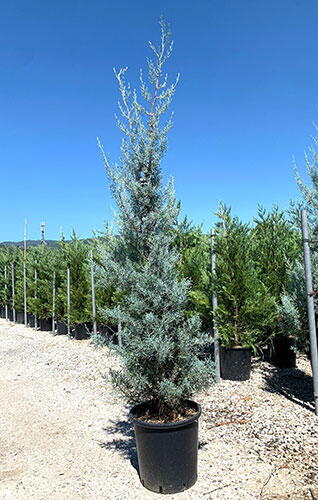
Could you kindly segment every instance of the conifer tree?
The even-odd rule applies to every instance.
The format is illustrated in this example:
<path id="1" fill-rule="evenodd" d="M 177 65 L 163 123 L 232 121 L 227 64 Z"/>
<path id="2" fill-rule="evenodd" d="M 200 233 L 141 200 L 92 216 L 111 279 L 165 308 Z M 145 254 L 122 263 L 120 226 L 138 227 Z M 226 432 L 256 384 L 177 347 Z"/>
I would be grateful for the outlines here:
<path id="1" fill-rule="evenodd" d="M 180 257 L 174 246 L 174 229 L 177 223 L 178 209 L 171 180 L 166 187 L 162 183 L 161 160 L 166 149 L 168 132 L 171 126 L 171 120 L 161 127 L 160 119 L 167 110 L 175 92 L 178 79 L 170 86 L 163 70 L 164 64 L 171 55 L 173 45 L 170 39 L 170 31 L 161 19 L 161 42 L 158 47 L 150 43 L 155 60 L 148 60 L 148 86 L 140 74 L 140 90 L 143 103 L 125 80 L 126 67 L 115 73 L 123 102 L 119 105 L 122 118 L 117 124 L 125 136 L 122 144 L 120 164 L 112 166 L 100 145 L 110 181 L 112 193 L 119 209 L 117 220 L 119 234 L 117 238 L 109 234 L 107 247 L 100 248 L 100 255 L 103 265 L 99 267 L 100 282 L 109 287 L 110 283 L 125 294 L 120 308 L 104 310 L 105 318 L 121 321 L 123 346 L 112 346 L 122 358 L 121 369 L 112 371 L 111 375 L 115 387 L 131 402 L 151 401 L 155 413 L 164 420 L 172 419 L 176 413 L 182 409 L 182 401 L 197 391 L 206 388 L 211 379 L 212 371 L 210 363 L 198 360 L 197 352 L 201 344 L 208 340 L 200 331 L 200 322 L 198 316 L 184 317 L 188 299 L 189 281 L 179 278 L 178 262 Z"/>
<path id="2" fill-rule="evenodd" d="M 270 293 L 267 286 L 260 279 L 253 260 L 251 234 L 249 226 L 241 222 L 237 217 L 233 217 L 229 208 L 221 204 L 218 214 L 220 221 L 217 226 L 216 235 L 216 278 L 214 284 L 218 299 L 217 320 L 220 339 L 223 345 L 227 347 L 239 346 L 257 349 L 262 335 L 268 328 L 272 326 L 277 316 L 277 306 L 274 298 Z"/>

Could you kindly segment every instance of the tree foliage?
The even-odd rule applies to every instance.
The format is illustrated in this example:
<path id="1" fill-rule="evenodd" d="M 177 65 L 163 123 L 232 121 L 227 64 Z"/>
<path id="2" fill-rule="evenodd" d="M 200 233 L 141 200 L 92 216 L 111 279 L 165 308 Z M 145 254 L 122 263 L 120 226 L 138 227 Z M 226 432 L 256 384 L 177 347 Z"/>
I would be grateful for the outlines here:
<path id="1" fill-rule="evenodd" d="M 140 74 L 140 89 L 143 104 L 125 81 L 126 68 L 115 73 L 118 81 L 122 100 L 120 107 L 122 121 L 118 120 L 118 124 L 125 136 L 122 144 L 120 165 L 112 166 L 102 150 L 114 198 L 119 209 L 117 220 L 120 235 L 116 239 L 109 234 L 107 247 L 101 248 L 100 255 L 103 264 L 100 269 L 101 283 L 111 284 L 123 292 L 123 300 L 120 308 L 108 308 L 104 310 L 105 318 L 120 319 L 122 326 L 123 347 L 112 346 L 121 357 L 122 368 L 111 373 L 114 386 L 131 402 L 150 400 L 160 418 L 169 419 L 182 408 L 182 401 L 209 384 L 212 373 L 210 363 L 199 360 L 197 353 L 200 345 L 206 341 L 206 336 L 200 333 L 200 322 L 197 316 L 185 317 L 185 310 L 188 302 L 189 282 L 185 279 L 180 279 L 178 266 L 179 256 L 174 244 L 174 229 L 177 223 L 178 209 L 172 183 L 163 187 L 160 163 L 167 146 L 167 134 L 171 126 L 171 120 L 161 127 L 160 119 L 167 110 L 176 89 L 177 81 L 170 85 L 163 71 L 164 64 L 171 55 L 172 47 L 170 32 L 161 20 L 161 42 L 158 47 L 150 43 L 155 59 L 148 61 L 148 85 Z"/>

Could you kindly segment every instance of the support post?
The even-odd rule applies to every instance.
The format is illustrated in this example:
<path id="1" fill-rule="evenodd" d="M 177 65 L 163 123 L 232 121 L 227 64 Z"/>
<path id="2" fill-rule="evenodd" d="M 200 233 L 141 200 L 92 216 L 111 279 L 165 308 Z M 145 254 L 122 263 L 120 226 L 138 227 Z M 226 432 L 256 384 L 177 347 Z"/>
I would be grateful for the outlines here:
<path id="1" fill-rule="evenodd" d="M 318 415 L 318 366 L 317 343 L 316 328 L 315 319 L 314 300 L 312 276 L 311 259 L 309 241 L 307 214 L 306 210 L 301 210 L 301 218 L 302 236 L 303 244 L 304 264 L 306 283 L 307 301 L 307 305 L 309 328 L 311 352 L 311 362 L 313 377 L 313 384 L 315 408 L 315 414 Z"/>
<path id="2" fill-rule="evenodd" d="M 56 288 L 55 284 L 56 280 L 56 274 L 54 270 L 53 275 L 52 294 L 52 332 L 55 333 L 55 311 L 56 293 Z"/>
<path id="3" fill-rule="evenodd" d="M 23 266 L 24 282 L 24 325 L 27 327 L 27 289 L 27 284 L 26 267 L 26 263 L 25 261 Z"/>
<path id="4" fill-rule="evenodd" d="M 69 337 L 70 335 L 70 270 L 71 269 L 67 268 L 67 333 Z"/>
<path id="5" fill-rule="evenodd" d="M 8 320 L 8 312 L 7 295 L 7 265 L 4 266 L 4 271 L 5 289 L 5 319 Z"/>
<path id="6" fill-rule="evenodd" d="M 213 328 L 212 326 L 213 331 L 214 343 L 215 365 L 215 379 L 216 383 L 220 383 L 220 357 L 219 340 L 217 324 L 215 316 L 216 311 L 217 307 L 217 296 L 213 286 L 212 286 L 212 298 L 213 320 Z M 211 265 L 212 281 L 212 285 L 213 285 L 213 279 L 215 275 L 216 260 L 215 249 L 215 236 L 212 229 L 211 234 Z"/>
<path id="7" fill-rule="evenodd" d="M 34 278 L 35 288 L 34 298 L 37 299 L 37 269 L 35 268 L 34 274 Z M 36 331 L 38 327 L 37 317 L 37 314 L 35 314 L 34 317 L 34 327 Z M 37 266 L 37 261 L 36 264 Z"/>
<path id="8" fill-rule="evenodd" d="M 12 304 L 13 318 L 13 322 L 17 321 L 16 320 L 15 302 L 15 267 L 13 262 L 12 264 L 12 277 L 11 275 L 12 283 Z"/>
<path id="9" fill-rule="evenodd" d="M 93 326 L 93 334 L 95 335 L 97 334 L 96 315 L 96 308 L 95 293 L 95 289 L 94 270 L 93 256 L 93 252 L 91 249 L 90 254 L 91 276 L 91 286 L 92 302 L 92 306 Z"/>
<path id="10" fill-rule="evenodd" d="M 27 328 L 27 283 L 26 268 L 27 248 L 27 219 L 25 219 L 24 226 L 24 264 L 23 268 L 24 278 L 24 324 Z"/>

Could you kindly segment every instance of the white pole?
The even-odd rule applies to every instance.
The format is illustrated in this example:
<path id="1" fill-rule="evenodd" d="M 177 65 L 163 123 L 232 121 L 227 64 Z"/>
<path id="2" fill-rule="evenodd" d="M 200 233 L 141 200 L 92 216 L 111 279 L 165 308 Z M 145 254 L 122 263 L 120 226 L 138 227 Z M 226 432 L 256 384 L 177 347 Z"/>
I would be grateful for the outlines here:
<path id="1" fill-rule="evenodd" d="M 5 319 L 8 320 L 8 313 L 7 296 L 7 265 L 4 266 L 4 270 L 5 288 Z"/>
<path id="2" fill-rule="evenodd" d="M 93 325 L 93 332 L 95 336 L 97 334 L 96 315 L 96 311 L 95 292 L 94 273 L 93 253 L 91 249 L 90 253 L 91 269 L 91 285 L 92 301 L 92 305 Z"/>
<path id="3" fill-rule="evenodd" d="M 26 266 L 26 262 L 27 252 L 26 254 L 27 248 L 27 220 L 25 217 L 24 230 L 24 325 L 27 326 L 27 285 Z"/>
<path id="4" fill-rule="evenodd" d="M 214 343 L 215 365 L 215 379 L 216 383 L 220 383 L 220 361 L 219 340 L 218 331 L 215 314 L 217 307 L 217 296 L 213 285 L 212 290 L 212 298 L 213 320 L 213 329 Z M 212 281 L 215 276 L 216 261 L 215 250 L 215 236 L 213 232 L 211 234 L 211 261 Z"/>
<path id="5" fill-rule="evenodd" d="M 35 268 L 34 274 L 34 278 L 35 288 L 34 298 L 37 299 L 37 269 Z M 34 317 L 34 327 L 36 331 L 38 326 L 37 319 L 37 314 L 35 314 Z M 37 261 L 36 264 L 37 266 Z"/>
<path id="6" fill-rule="evenodd" d="M 54 270 L 53 275 L 53 281 L 52 298 L 52 332 L 55 333 L 55 304 L 56 292 L 55 285 L 56 275 Z"/>
<path id="7" fill-rule="evenodd" d="M 302 238 L 303 242 L 304 264 L 306 281 L 307 305 L 309 327 L 311 354 L 311 361 L 313 377 L 314 400 L 315 404 L 315 412 L 318 416 L 318 365 L 317 342 L 316 330 L 313 287 L 310 249 L 309 244 L 309 235 L 307 217 L 307 211 L 302 209 L 301 214 Z"/>
<path id="8" fill-rule="evenodd" d="M 14 263 L 12 263 L 12 302 L 13 318 L 13 322 L 17 321 L 16 320 L 15 302 L 15 274 Z"/>
<path id="9" fill-rule="evenodd" d="M 67 268 L 67 333 L 69 337 L 70 335 L 70 270 L 71 269 Z"/>

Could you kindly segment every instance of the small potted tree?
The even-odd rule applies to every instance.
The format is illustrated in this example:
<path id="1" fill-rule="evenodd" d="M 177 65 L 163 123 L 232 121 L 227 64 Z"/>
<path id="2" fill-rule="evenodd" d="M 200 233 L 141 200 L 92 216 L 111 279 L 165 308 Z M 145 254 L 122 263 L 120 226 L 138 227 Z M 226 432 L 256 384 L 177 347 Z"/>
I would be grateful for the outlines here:
<path id="1" fill-rule="evenodd" d="M 145 488 L 161 493 L 174 493 L 187 489 L 195 483 L 197 477 L 198 421 L 201 411 L 200 406 L 191 399 L 195 393 L 208 387 L 213 371 L 210 360 L 199 360 L 198 353 L 202 344 L 206 343 L 208 337 L 200 332 L 200 319 L 193 314 L 189 319 L 185 313 L 188 301 L 189 281 L 179 278 L 179 256 L 174 246 L 174 229 L 177 223 L 178 205 L 175 200 L 173 186 L 171 182 L 165 188 L 162 184 L 160 162 L 166 148 L 167 133 L 172 123 L 160 127 L 160 117 L 168 108 L 177 84 L 168 85 L 163 70 L 164 62 L 169 58 L 172 48 L 170 32 L 161 20 L 161 44 L 157 47 L 150 44 L 154 54 L 154 61 L 149 61 L 149 71 L 150 89 L 141 77 L 141 91 L 145 104 L 140 103 L 135 92 L 130 93 L 130 87 L 125 82 L 125 69 L 115 73 L 119 84 L 122 100 L 120 108 L 123 119 L 119 126 L 126 136 L 122 146 L 122 158 L 119 165 L 112 167 L 100 145 L 111 184 L 111 190 L 118 206 L 118 238 L 109 234 L 108 245 L 101 248 L 99 260 L 103 263 L 97 270 L 108 286 L 113 285 L 124 294 L 120 307 L 104 309 L 105 321 L 121 321 L 122 343 L 110 346 L 121 358 L 121 368 L 111 372 L 113 384 L 133 407 L 131 412 L 136 438 L 140 479 Z"/>
<path id="2" fill-rule="evenodd" d="M 216 230 L 216 275 L 214 284 L 218 299 L 218 307 L 216 315 L 221 346 L 221 378 L 232 380 L 246 380 L 250 379 L 251 363 L 251 352 L 257 350 L 264 331 L 272 326 L 277 317 L 277 308 L 275 300 L 264 283 L 259 278 L 252 256 L 251 236 L 249 226 L 243 223 L 236 217 L 232 217 L 230 209 L 221 204 L 218 214 L 220 221 Z"/>

